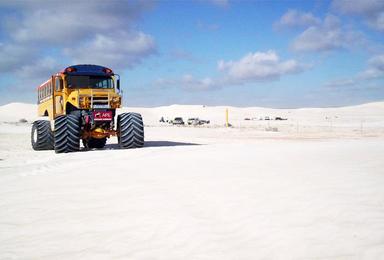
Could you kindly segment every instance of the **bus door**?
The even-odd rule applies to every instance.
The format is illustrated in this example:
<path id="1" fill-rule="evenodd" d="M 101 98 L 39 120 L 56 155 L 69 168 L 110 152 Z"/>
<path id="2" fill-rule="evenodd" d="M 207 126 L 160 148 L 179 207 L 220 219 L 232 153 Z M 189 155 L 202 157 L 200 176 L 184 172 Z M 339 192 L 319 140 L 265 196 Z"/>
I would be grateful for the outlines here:
<path id="1" fill-rule="evenodd" d="M 53 104 L 54 112 L 54 117 L 55 119 L 58 115 L 62 115 L 63 113 L 63 109 L 64 105 L 63 96 L 64 95 L 63 90 L 64 89 L 63 82 L 62 78 L 59 76 L 55 76 L 53 77 L 52 78 L 52 82 L 54 82 L 54 100 Z"/>

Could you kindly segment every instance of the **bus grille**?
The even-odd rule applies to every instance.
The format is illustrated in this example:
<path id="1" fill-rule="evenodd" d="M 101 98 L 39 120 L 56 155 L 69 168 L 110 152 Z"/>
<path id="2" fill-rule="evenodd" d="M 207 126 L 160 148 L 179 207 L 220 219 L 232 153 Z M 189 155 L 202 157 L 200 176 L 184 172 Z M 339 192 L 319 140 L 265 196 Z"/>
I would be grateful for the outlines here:
<path id="1" fill-rule="evenodd" d="M 92 108 L 109 108 L 109 97 L 107 96 L 92 96 Z"/>

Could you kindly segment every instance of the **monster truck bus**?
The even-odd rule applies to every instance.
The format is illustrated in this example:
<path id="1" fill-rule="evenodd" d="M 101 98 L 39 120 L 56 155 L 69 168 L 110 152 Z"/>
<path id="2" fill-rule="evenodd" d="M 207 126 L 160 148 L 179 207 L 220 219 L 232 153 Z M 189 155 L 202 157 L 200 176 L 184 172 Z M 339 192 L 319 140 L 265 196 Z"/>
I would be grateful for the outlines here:
<path id="1" fill-rule="evenodd" d="M 108 137 L 117 136 L 119 147 L 124 148 L 136 148 L 144 146 L 144 129 L 141 115 L 137 113 L 123 113 L 118 115 L 116 119 L 116 109 L 122 107 L 122 97 L 120 89 L 120 77 L 107 67 L 95 65 L 73 65 L 52 76 L 37 88 L 38 95 L 38 115 L 41 119 L 33 122 L 31 134 L 31 142 L 34 150 L 49 150 L 54 149 L 56 153 L 74 152 L 80 150 L 80 138 L 85 148 L 103 148 Z"/>

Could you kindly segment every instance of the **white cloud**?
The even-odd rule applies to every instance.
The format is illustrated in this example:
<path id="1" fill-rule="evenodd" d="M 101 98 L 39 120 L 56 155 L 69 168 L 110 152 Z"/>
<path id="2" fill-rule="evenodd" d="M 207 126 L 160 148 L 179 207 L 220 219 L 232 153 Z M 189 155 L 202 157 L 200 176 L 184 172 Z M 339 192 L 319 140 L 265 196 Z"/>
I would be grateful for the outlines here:
<path id="1" fill-rule="evenodd" d="M 218 87 L 217 84 L 218 83 L 211 78 L 209 78 L 209 77 L 201 79 L 197 79 L 191 75 L 187 74 L 181 78 L 181 87 L 187 90 L 210 90 Z"/>
<path id="2" fill-rule="evenodd" d="M 352 1 L 348 0 L 334 0 L 332 3 L 332 7 L 337 11 L 343 14 L 355 15 L 363 17 L 367 23 L 372 27 L 378 30 L 384 31 L 384 1 L 380 0 L 356 0 Z"/>
<path id="3" fill-rule="evenodd" d="M 33 59 L 37 57 L 36 56 L 33 50 L 33 48 L 27 48 L 23 46 L 20 46 L 7 43 L 0 43 L 0 71 L 5 72 L 11 72 L 19 68 L 23 63 L 23 61 L 25 62 Z"/>
<path id="4" fill-rule="evenodd" d="M 2 0 L 0 6 L 2 13 L 0 20 L 0 30 L 2 35 L 0 45 L 0 71 L 5 73 L 14 79 L 12 85 L 6 84 L 0 84 L 0 89 L 10 88 L 28 93 L 30 96 L 35 93 L 35 87 L 43 82 L 52 74 L 71 64 L 82 63 L 94 63 L 120 70 L 132 67 L 150 55 L 156 52 L 156 44 L 152 36 L 135 28 L 136 22 L 145 11 L 152 6 L 152 2 L 148 1 L 123 0 L 115 1 L 79 1 L 75 2 L 34 0 L 30 1 L 22 1 Z"/>
<path id="5" fill-rule="evenodd" d="M 344 13 L 351 14 L 358 14 L 362 15 L 369 14 L 373 14 L 384 9 L 384 2 L 380 0 L 356 0 L 352 1 L 348 0 L 335 0 L 332 2 L 332 6 L 338 10 Z"/>
<path id="6" fill-rule="evenodd" d="M 28 3 L 19 6 L 16 0 L 15 7 L 20 13 L 21 19 L 11 19 L 3 18 L 7 22 L 7 26 L 10 35 L 16 42 L 26 42 L 53 43 L 60 46 L 61 45 L 74 44 L 79 41 L 86 39 L 96 33 L 102 34 L 117 30 L 121 30 L 125 28 L 129 28 L 134 20 L 146 9 L 146 5 L 132 1 L 104 2 L 91 2 L 81 1 L 77 3 L 75 7 L 72 5 L 64 2 L 60 2 L 39 4 L 39 2 Z"/>
<path id="7" fill-rule="evenodd" d="M 218 69 L 221 71 L 226 73 L 228 77 L 231 81 L 246 81 L 263 80 L 274 79 L 278 78 L 283 75 L 288 74 L 296 73 L 301 71 L 304 67 L 295 60 L 280 61 L 280 59 L 275 51 L 270 50 L 266 52 L 261 52 L 249 53 L 239 60 L 235 61 L 230 61 L 226 62 L 222 60 L 218 62 Z"/>
<path id="8" fill-rule="evenodd" d="M 286 12 L 275 24 L 278 28 L 291 27 L 306 27 L 319 24 L 321 22 L 319 18 L 315 17 L 312 13 L 308 12 L 303 12 L 296 10 L 291 9 Z"/>
<path id="9" fill-rule="evenodd" d="M 299 73 L 305 69 L 309 68 L 309 66 L 301 64 L 297 60 L 292 60 L 281 61 L 280 58 L 275 51 L 270 50 L 266 52 L 261 52 L 249 53 L 237 61 L 218 61 L 217 69 L 223 74 L 220 77 L 216 78 L 207 77 L 202 79 L 197 78 L 191 75 L 187 74 L 178 79 L 159 79 L 155 84 L 156 86 L 165 87 L 174 86 L 189 90 L 209 90 L 216 89 L 228 86 L 235 86 L 253 83 L 260 81 L 270 81 L 279 79 L 283 75 Z"/>
<path id="10" fill-rule="evenodd" d="M 218 86 L 219 80 L 215 80 L 209 77 L 203 78 L 204 79 L 199 79 L 189 74 L 184 74 L 182 77 L 178 78 L 171 79 L 167 79 L 161 78 L 157 80 L 156 81 L 154 85 L 159 88 L 165 88 L 174 87 L 190 91 L 196 91 L 211 90 L 216 89 L 223 86 Z"/>
<path id="11" fill-rule="evenodd" d="M 61 63 L 56 59 L 50 56 L 42 58 L 37 58 L 30 62 L 23 65 L 21 65 L 14 69 L 14 72 L 17 76 L 9 83 L 0 87 L 0 91 L 3 88 L 4 91 L 8 93 L 18 93 L 15 95 L 9 95 L 17 99 L 24 95 L 31 96 L 35 97 L 36 93 L 36 87 L 48 79 L 50 76 L 64 68 L 65 65 Z M 36 100 L 34 99 L 28 101 Z"/>
<path id="12" fill-rule="evenodd" d="M 358 78 L 361 79 L 372 79 L 384 77 L 384 54 L 380 55 L 378 55 L 373 57 L 368 60 L 368 66 L 365 70 L 358 74 Z"/>
<path id="13" fill-rule="evenodd" d="M 336 88 L 341 87 L 347 87 L 356 86 L 360 84 L 365 84 L 370 81 L 377 79 L 384 78 L 384 54 L 380 54 L 372 57 L 368 60 L 366 68 L 355 75 L 347 79 L 339 79 L 333 80 L 325 84 L 327 88 L 328 87 Z"/>
<path id="14" fill-rule="evenodd" d="M 26 80 L 33 80 L 37 79 L 39 80 L 47 78 L 51 75 L 57 72 L 65 66 L 65 65 L 61 63 L 56 59 L 52 57 L 45 57 L 36 60 L 32 63 L 26 64 L 20 67 L 16 70 L 18 75 L 23 79 Z"/>
<path id="15" fill-rule="evenodd" d="M 329 51 L 336 49 L 346 49 L 353 48 L 359 45 L 361 45 L 364 40 L 363 36 L 358 32 L 348 29 L 342 28 L 341 24 L 338 18 L 331 15 L 327 15 L 322 23 L 318 25 L 312 26 L 308 28 L 297 37 L 292 44 L 293 50 L 298 51 L 312 51 L 316 52 Z"/>
<path id="16" fill-rule="evenodd" d="M 156 46 L 153 38 L 149 35 L 139 32 L 126 32 L 122 31 L 112 35 L 106 35 L 96 34 L 93 39 L 77 46 L 73 46 L 72 48 L 65 48 L 64 53 L 70 57 L 71 57 L 74 63 L 100 64 L 114 68 L 122 68 L 131 67 L 141 61 L 145 57 L 155 52 Z"/>
<path id="17" fill-rule="evenodd" d="M 2 30 L 7 39 L 0 48 L 0 68 L 6 66 L 10 72 L 21 73 L 21 68 L 34 63 L 38 60 L 48 60 L 51 51 L 55 52 L 57 58 L 72 63 L 100 62 L 104 65 L 112 67 L 116 64 L 121 69 L 133 66 L 149 55 L 155 52 L 156 46 L 153 37 L 141 31 L 134 29 L 135 21 L 154 4 L 150 1 L 79 1 L 75 5 L 65 2 L 34 0 L 36 1 L 9 1 L 5 0 L 0 3 L 0 9 L 9 10 L 10 15 L 3 15 L 0 19 Z M 28 55 L 25 50 L 30 51 Z"/>

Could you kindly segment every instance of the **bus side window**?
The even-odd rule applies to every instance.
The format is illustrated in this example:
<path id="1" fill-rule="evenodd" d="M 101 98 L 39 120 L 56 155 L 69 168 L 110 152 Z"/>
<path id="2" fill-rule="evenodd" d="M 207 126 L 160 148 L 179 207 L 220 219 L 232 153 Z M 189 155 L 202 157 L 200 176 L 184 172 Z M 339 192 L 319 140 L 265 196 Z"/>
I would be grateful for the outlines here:
<path id="1" fill-rule="evenodd" d="M 57 76 L 55 81 L 56 91 L 60 91 L 62 88 L 62 80 L 58 77 Z"/>

